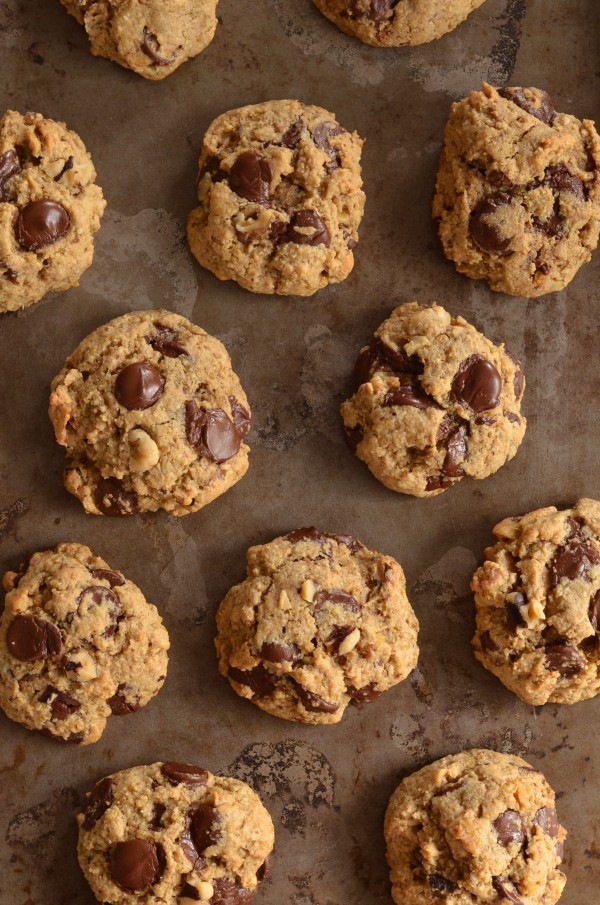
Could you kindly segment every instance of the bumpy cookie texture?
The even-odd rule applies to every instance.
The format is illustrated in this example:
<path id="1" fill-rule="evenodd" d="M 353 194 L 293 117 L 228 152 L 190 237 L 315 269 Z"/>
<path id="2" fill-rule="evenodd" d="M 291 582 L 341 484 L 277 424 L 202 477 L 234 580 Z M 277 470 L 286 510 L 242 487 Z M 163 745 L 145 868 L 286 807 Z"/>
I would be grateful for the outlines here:
<path id="1" fill-rule="evenodd" d="M 230 590 L 218 609 L 216 645 L 221 673 L 228 677 L 235 691 L 273 715 L 298 722 L 318 724 L 339 722 L 349 702 L 374 701 L 380 694 L 403 680 L 416 665 L 418 622 L 406 596 L 404 572 L 395 559 L 366 549 L 361 543 L 348 536 L 321 533 L 314 528 L 299 529 L 262 546 L 250 548 L 247 555 L 247 579 Z"/>
<path id="2" fill-rule="evenodd" d="M 420 497 L 437 495 L 466 475 L 478 479 L 487 477 L 513 458 L 523 438 L 527 421 L 519 413 L 525 382 L 520 363 L 502 345 L 496 346 L 461 317 L 455 318 L 434 302 L 430 307 L 408 302 L 397 308 L 377 330 L 371 342 L 361 350 L 354 371 L 354 395 L 342 405 L 341 410 L 348 444 L 381 482 L 390 489 Z"/>
<path id="3" fill-rule="evenodd" d="M 547 702 L 572 703 L 592 697 L 600 692 L 600 502 L 583 498 L 570 510 L 559 511 L 552 506 L 518 517 L 505 519 L 494 528 L 498 543 L 485 551 L 486 560 L 473 577 L 471 586 L 475 594 L 477 629 L 472 642 L 477 658 L 512 691 L 528 704 L 539 705 Z"/>
<path id="4" fill-rule="evenodd" d="M 201 52 L 213 39 L 217 23 L 216 12 L 217 0 L 96 0 L 60 0 L 66 8 L 85 28 L 90 42 L 92 54 L 110 59 L 150 80 L 160 80 L 173 72 L 185 61 Z"/>
<path id="5" fill-rule="evenodd" d="M 234 778 L 218 777 L 199 767 L 184 763 L 166 762 L 124 770 L 97 782 L 77 820 L 80 826 L 78 853 L 80 865 L 97 899 L 106 905 L 190 905 L 197 902 L 214 905 L 248 905 L 254 900 L 259 883 L 268 876 L 275 831 L 269 815 L 256 794 L 248 785 Z"/>
<path id="6" fill-rule="evenodd" d="M 81 274 L 93 263 L 93 234 L 98 230 L 105 205 L 101 189 L 95 183 L 96 174 L 91 158 L 79 136 L 62 123 L 43 118 L 40 114 L 9 111 L 0 120 L 0 312 L 14 311 L 38 302 L 47 292 L 75 287 Z"/>
<path id="7" fill-rule="evenodd" d="M 110 714 L 123 715 L 139 710 L 160 690 L 166 675 L 169 639 L 155 606 L 149 604 L 135 585 L 84 546 L 77 544 L 59 544 L 55 549 L 37 553 L 17 572 L 4 574 L 5 608 L 0 621 L 0 705 L 10 718 L 30 728 L 72 743 L 88 744 L 99 740 Z"/>
<path id="8" fill-rule="evenodd" d="M 554 793 L 541 773 L 517 756 L 476 749 L 443 758 L 404 779 L 390 798 L 384 827 L 394 900 L 400 905 L 509 905 L 554 905 L 560 898 L 566 879 L 560 868 L 566 831 L 558 822 Z"/>
<path id="9" fill-rule="evenodd" d="M 222 280 L 232 279 L 253 292 L 306 296 L 329 284 L 346 279 L 354 264 L 352 249 L 358 244 L 358 228 L 364 209 L 360 162 L 362 139 L 341 127 L 332 114 L 319 107 L 305 105 L 293 100 L 272 101 L 227 112 L 214 121 L 205 136 L 200 158 L 197 191 L 200 204 L 188 218 L 188 238 L 191 250 L 200 263 Z"/>
<path id="10" fill-rule="evenodd" d="M 535 88 L 508 87 L 497 90 L 484 83 L 483 88 L 452 106 L 440 161 L 433 210 L 445 255 L 454 262 L 459 271 L 475 279 L 486 279 L 492 289 L 518 296 L 534 297 L 565 288 L 597 245 L 600 228 L 600 139 L 591 121 L 556 112 L 547 93 Z"/>
<path id="11" fill-rule="evenodd" d="M 343 31 L 370 45 L 383 46 L 418 45 L 441 37 L 461 24 L 472 11 L 482 5 L 485 0 L 313 0 L 323 14 Z"/>
<path id="12" fill-rule="evenodd" d="M 164 310 L 131 312 L 97 329 L 78 346 L 52 384 L 49 412 L 58 442 L 65 447 L 70 461 L 65 470 L 65 488 L 79 498 L 87 512 L 98 515 L 121 516 L 161 509 L 178 516 L 197 511 L 236 483 L 247 471 L 249 450 L 244 440 L 251 426 L 248 402 L 223 344 L 183 317 Z"/>

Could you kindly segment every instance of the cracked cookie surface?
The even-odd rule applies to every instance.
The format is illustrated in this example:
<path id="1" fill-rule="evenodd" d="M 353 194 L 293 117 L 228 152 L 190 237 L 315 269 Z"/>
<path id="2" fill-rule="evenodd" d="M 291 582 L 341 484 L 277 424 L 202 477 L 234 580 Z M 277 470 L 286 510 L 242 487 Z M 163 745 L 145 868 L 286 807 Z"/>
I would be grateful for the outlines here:
<path id="1" fill-rule="evenodd" d="M 439 305 L 424 306 L 414 302 L 400 305 L 376 331 L 370 343 L 361 350 L 354 371 L 354 395 L 340 406 L 348 445 L 386 487 L 396 491 L 422 497 L 438 494 L 465 476 L 482 479 L 495 472 L 515 455 L 524 435 L 527 420 L 519 413 L 525 382 L 520 363 L 502 345 L 496 346 L 461 317 L 454 318 Z"/>
<path id="2" fill-rule="evenodd" d="M 477 629 L 472 643 L 478 660 L 526 703 L 539 705 L 550 702 L 571 704 L 594 696 L 600 691 L 600 502 L 582 498 L 572 509 L 559 511 L 554 506 L 537 510 L 520 517 L 503 519 L 493 530 L 498 543 L 485 551 L 486 561 L 474 574 L 471 585 L 475 595 Z"/>
<path id="3" fill-rule="evenodd" d="M 339 723 L 348 704 L 375 700 L 380 694 L 405 679 L 416 664 L 418 622 L 406 596 L 404 571 L 393 558 L 371 551 L 350 536 L 325 534 L 313 528 L 299 529 L 266 544 L 250 548 L 247 555 L 247 578 L 229 591 L 218 609 L 216 645 L 220 672 L 227 677 L 236 692 L 277 717 L 305 723 Z"/>
<path id="4" fill-rule="evenodd" d="M 149 702 L 162 686 L 167 670 L 169 639 L 156 607 L 146 601 L 139 588 L 86 547 L 78 544 L 59 544 L 55 549 L 37 553 L 17 572 L 4 574 L 5 608 L 0 621 L 0 705 L 9 717 L 27 727 L 72 743 L 89 744 L 99 739 L 111 714 L 121 716 L 138 710 Z"/>
<path id="5" fill-rule="evenodd" d="M 256 794 L 247 784 L 234 778 L 216 776 L 197 766 L 174 762 L 165 762 L 123 770 L 101 780 L 88 795 L 83 811 L 78 815 L 79 833 L 78 854 L 80 866 L 97 899 L 106 905 L 192 905 L 197 902 L 213 905 L 249 905 L 254 900 L 259 883 L 268 876 L 274 839 L 272 820 Z"/>
<path id="6" fill-rule="evenodd" d="M 446 905 L 554 905 L 560 898 L 566 879 L 560 868 L 566 831 L 558 822 L 553 791 L 543 776 L 520 757 L 482 749 L 474 749 L 438 760 L 404 779 L 392 795 L 386 814 L 384 827 L 394 900 L 400 905 L 423 905 L 434 902 Z"/>
<path id="7" fill-rule="evenodd" d="M 167 310 L 130 312 L 98 328 L 79 345 L 52 383 L 49 412 L 58 443 L 66 447 L 69 462 L 65 471 L 65 487 L 80 500 L 86 511 L 97 515 L 124 516 L 161 509 L 178 516 L 197 511 L 234 485 L 247 471 L 249 449 L 244 440 L 250 428 L 250 413 L 247 400 L 224 345 L 188 320 Z"/>
<path id="8" fill-rule="evenodd" d="M 486 279 L 491 289 L 517 296 L 533 297 L 564 289 L 597 246 L 600 224 L 600 139 L 591 121 L 556 112 L 547 93 L 535 88 L 508 87 L 497 90 L 484 83 L 482 91 L 475 91 L 452 106 L 439 165 L 433 211 L 445 255 L 455 263 L 457 270 L 474 279 Z"/>
<path id="9" fill-rule="evenodd" d="M 9 111 L 0 119 L 0 312 L 14 311 L 34 304 L 50 291 L 64 290 L 77 285 L 80 276 L 93 262 L 93 235 L 98 230 L 105 203 L 100 187 L 95 184 L 96 173 L 91 158 L 79 136 L 63 123 L 43 118 L 41 114 Z"/>
<path id="10" fill-rule="evenodd" d="M 217 0 L 146 0 L 142 3 L 137 0 L 60 0 L 64 7 L 85 27 L 90 43 L 92 54 L 107 58 L 150 80 L 160 80 L 173 72 L 184 62 L 200 53 L 213 39 L 217 23 L 216 12 Z"/>
<path id="11" fill-rule="evenodd" d="M 344 32 L 358 38 L 365 43 L 377 46 L 419 45 L 441 37 L 461 24 L 472 11 L 481 6 L 484 0 L 312 0 L 322 13 Z"/>
<path id="12" fill-rule="evenodd" d="M 223 280 L 233 279 L 252 292 L 306 296 L 331 283 L 338 283 L 349 275 L 354 263 L 353 250 L 358 240 L 358 228 L 364 208 L 360 162 L 362 141 L 357 134 L 346 131 L 327 110 L 290 100 L 277 100 L 229 111 L 213 122 L 205 135 L 199 162 L 197 192 L 200 205 L 188 217 L 188 240 L 192 253 L 202 265 Z"/>

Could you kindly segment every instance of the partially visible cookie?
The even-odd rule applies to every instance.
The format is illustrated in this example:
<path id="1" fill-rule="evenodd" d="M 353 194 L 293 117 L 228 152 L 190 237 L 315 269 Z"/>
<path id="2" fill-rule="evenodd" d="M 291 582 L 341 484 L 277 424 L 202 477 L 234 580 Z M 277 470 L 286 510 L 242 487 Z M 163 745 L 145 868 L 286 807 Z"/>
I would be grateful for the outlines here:
<path id="1" fill-rule="evenodd" d="M 482 749 L 476 749 L 443 758 L 406 777 L 392 795 L 386 814 L 384 828 L 394 901 L 400 905 L 497 905 L 554 905 L 560 898 L 566 879 L 560 868 L 566 831 L 558 822 L 553 791 L 543 776 L 520 757 Z"/>
<path id="2" fill-rule="evenodd" d="M 414 302 L 400 305 L 376 331 L 372 340 L 360 352 L 354 371 L 354 395 L 340 407 L 348 443 L 358 457 L 365 462 L 377 479 L 390 489 L 420 497 L 436 495 L 465 476 L 482 479 L 495 472 L 515 455 L 524 435 L 526 422 L 520 411 L 525 382 L 520 362 L 500 344 L 496 346 L 461 317 L 454 318 L 439 305 L 424 306 Z"/>
<path id="3" fill-rule="evenodd" d="M 476 657 L 512 691 L 528 704 L 539 705 L 550 702 L 571 704 L 594 696 L 600 692 L 600 502 L 583 498 L 571 509 L 560 511 L 551 506 L 519 517 L 505 519 L 493 528 L 498 543 L 485 551 L 486 561 L 474 574 L 471 585 L 475 595 L 477 631 L 472 641 Z"/>
<path id="4" fill-rule="evenodd" d="M 254 900 L 259 883 L 268 876 L 274 839 L 272 820 L 256 794 L 246 783 L 233 778 L 215 776 L 203 769 L 190 764 L 167 762 L 123 770 L 99 781 L 88 797 L 82 812 L 78 815 L 79 831 L 78 855 L 81 868 L 97 899 L 105 905 L 191 905 L 197 902 L 214 905 L 249 905 Z"/>
<path id="5" fill-rule="evenodd" d="M 313 0 L 321 12 L 341 30 L 370 45 L 385 46 L 418 45 L 441 37 L 461 24 L 472 11 L 482 5 L 485 0 L 407 0 L 338 0 Z"/>
<path id="6" fill-rule="evenodd" d="M 166 675 L 169 638 L 155 606 L 147 602 L 138 587 L 84 546 L 77 544 L 59 544 L 55 549 L 37 553 L 17 572 L 4 574 L 5 608 L 0 620 L 0 705 L 11 719 L 64 741 L 86 745 L 99 739 L 111 714 L 122 715 L 139 710 L 160 690 Z"/>
<path id="7" fill-rule="evenodd" d="M 364 207 L 360 162 L 362 141 L 357 134 L 346 131 L 327 110 L 292 100 L 276 100 L 229 111 L 214 121 L 205 135 L 199 161 L 197 191 L 200 204 L 188 217 L 188 238 L 191 250 L 200 263 L 222 280 L 232 279 L 253 292 L 306 296 L 329 284 L 346 279 L 354 264 L 353 252 Z"/>
<path id="8" fill-rule="evenodd" d="M 49 291 L 64 290 L 77 285 L 80 276 L 93 262 L 93 234 L 98 230 L 105 203 L 101 189 L 95 183 L 96 174 L 91 158 L 79 136 L 63 123 L 43 118 L 41 114 L 9 111 L 0 119 L 0 312 L 13 311 L 35 304 Z"/>
<path id="9" fill-rule="evenodd" d="M 600 139 L 591 121 L 556 112 L 547 92 L 534 88 L 509 87 L 497 89 L 484 83 L 481 91 L 475 91 L 452 106 L 439 165 L 433 210 L 444 252 L 460 272 L 475 279 L 486 279 L 492 289 L 518 296 L 533 297 L 564 289 L 597 246 L 600 229 Z"/>
<path id="10" fill-rule="evenodd" d="M 227 677 L 236 692 L 277 717 L 305 723 L 339 723 L 349 702 L 374 701 L 380 694 L 402 681 L 416 665 L 418 622 L 406 596 L 404 571 L 393 558 L 371 551 L 350 536 L 325 534 L 313 528 L 304 528 L 247 551 L 247 579 L 230 590 L 218 609 L 216 645 L 220 672 Z"/>
<path id="11" fill-rule="evenodd" d="M 165 310 L 130 312 L 96 329 L 79 345 L 52 383 L 49 412 L 58 442 L 65 447 L 70 461 L 65 470 L 65 487 L 80 500 L 87 512 L 98 515 L 121 516 L 162 509 L 176 516 L 199 510 L 237 482 L 247 471 L 249 450 L 244 440 L 250 428 L 250 413 L 246 396 L 232 367 L 228 353 L 220 342 L 183 317 Z"/>
<path id="12" fill-rule="evenodd" d="M 184 62 L 200 53 L 213 39 L 217 23 L 216 12 L 217 0 L 96 0 L 60 0 L 66 8 L 85 28 L 90 42 L 92 54 L 110 59 L 150 80 L 160 80 L 173 72 Z"/>

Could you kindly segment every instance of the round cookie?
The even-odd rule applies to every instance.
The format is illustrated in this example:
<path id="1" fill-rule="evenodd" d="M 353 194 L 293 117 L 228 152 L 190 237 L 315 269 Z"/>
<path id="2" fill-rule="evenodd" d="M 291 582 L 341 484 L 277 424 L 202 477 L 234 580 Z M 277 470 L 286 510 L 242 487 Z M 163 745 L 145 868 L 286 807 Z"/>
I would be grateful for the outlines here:
<path id="1" fill-rule="evenodd" d="M 93 262 L 93 235 L 98 229 L 106 205 L 100 187 L 95 184 L 96 173 L 91 158 L 79 136 L 62 123 L 43 118 L 41 114 L 9 111 L 0 119 L 0 312 L 13 311 L 35 304 L 49 291 L 64 290 L 77 285 L 80 276 Z"/>
<path id="2" fill-rule="evenodd" d="M 400 905 L 423 905 L 434 902 L 446 905 L 554 905 L 560 898 L 566 879 L 560 868 L 566 831 L 558 822 L 554 793 L 543 776 L 520 757 L 482 749 L 474 749 L 443 758 L 406 777 L 392 795 L 386 814 L 384 828 L 394 901 Z"/>
<path id="3" fill-rule="evenodd" d="M 238 481 L 247 471 L 249 450 L 244 440 L 251 426 L 248 402 L 223 344 L 181 316 L 164 310 L 130 312 L 98 328 L 79 345 L 52 383 L 49 412 L 58 442 L 65 447 L 70 461 L 65 470 L 65 487 L 80 500 L 87 512 L 98 515 L 121 516 L 161 509 L 178 516 L 200 509 Z"/>
<path id="4" fill-rule="evenodd" d="M 382 47 L 422 44 L 441 37 L 461 24 L 472 11 L 481 6 L 484 0 L 399 0 L 324 0 L 313 0 L 318 9 L 341 30 L 368 44 Z"/>
<path id="5" fill-rule="evenodd" d="M 361 349 L 354 371 L 354 395 L 341 406 L 347 441 L 357 457 L 364 461 L 377 479 L 390 489 L 420 497 L 437 495 L 466 475 L 481 480 L 495 472 L 515 455 L 525 433 L 526 421 L 519 413 L 525 382 L 520 363 L 502 345 L 496 346 L 461 317 L 455 318 L 434 302 L 430 307 L 413 302 L 400 305 L 376 331 L 370 343 Z"/>
<path id="6" fill-rule="evenodd" d="M 150 80 L 160 80 L 173 72 L 184 62 L 200 53 L 213 39 L 217 23 L 216 12 L 217 0 L 106 0 L 61 0 L 62 5 L 85 27 L 90 42 L 92 54 L 107 58 Z"/>
<path id="7" fill-rule="evenodd" d="M 250 548 L 247 555 L 247 579 L 230 590 L 218 608 L 216 645 L 220 672 L 228 678 L 235 691 L 275 716 L 302 723 L 323 724 L 340 722 L 348 703 L 374 701 L 380 694 L 403 680 L 416 665 L 418 622 L 406 596 L 404 571 L 393 558 L 369 550 L 349 536 L 322 533 L 314 528 L 302 528 L 264 545 Z"/>
<path id="8" fill-rule="evenodd" d="M 439 165 L 433 211 L 445 255 L 455 263 L 457 270 L 475 279 L 486 279 L 491 289 L 517 296 L 534 297 L 565 288 L 597 245 L 600 228 L 600 139 L 591 121 L 556 112 L 547 93 L 535 88 L 493 88 L 484 83 L 482 91 L 475 91 L 452 106 Z"/>
<path id="9" fill-rule="evenodd" d="M 329 111 L 292 100 L 277 100 L 229 111 L 213 121 L 205 136 L 199 162 L 197 192 L 200 205 L 188 215 L 188 239 L 192 253 L 204 267 L 223 280 L 232 279 L 253 292 L 308 296 L 326 285 L 344 280 L 353 268 L 353 253 L 364 208 L 360 162 L 362 139 L 341 127 Z"/>
<path id="10" fill-rule="evenodd" d="M 493 530 L 499 542 L 485 551 L 486 561 L 474 574 L 471 584 L 475 597 L 477 629 L 472 643 L 477 659 L 527 704 L 540 705 L 549 702 L 570 704 L 595 696 L 600 690 L 600 502 L 582 498 L 572 509 L 560 511 L 553 507 L 536 510 L 521 517 L 503 519 Z"/>
<path id="11" fill-rule="evenodd" d="M 88 796 L 83 811 L 78 815 L 79 831 L 78 855 L 81 868 L 97 899 L 105 905 L 191 905 L 196 902 L 214 905 L 249 905 L 255 898 L 258 884 L 269 875 L 274 833 L 271 818 L 254 791 L 245 783 L 233 778 L 215 776 L 203 769 L 189 764 L 166 762 L 123 770 L 100 781 Z"/>
<path id="12" fill-rule="evenodd" d="M 68 742 L 89 744 L 99 739 L 111 714 L 120 716 L 136 711 L 147 704 L 163 685 L 167 670 L 169 639 L 156 608 L 147 602 L 138 587 L 82 545 L 64 543 L 51 550 L 35 553 L 26 566 L 4 575 L 5 608 L 0 620 L 0 705 L 9 717 L 27 727 Z"/>

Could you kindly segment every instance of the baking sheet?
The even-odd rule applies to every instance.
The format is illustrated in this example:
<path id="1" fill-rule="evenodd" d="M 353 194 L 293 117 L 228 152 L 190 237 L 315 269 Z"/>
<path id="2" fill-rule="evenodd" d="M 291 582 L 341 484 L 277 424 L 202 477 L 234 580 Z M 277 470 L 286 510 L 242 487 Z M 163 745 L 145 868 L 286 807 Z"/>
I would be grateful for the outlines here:
<path id="1" fill-rule="evenodd" d="M 101 742 L 86 748 L 63 747 L 0 717 L 0 905 L 93 905 L 94 900 L 76 863 L 76 811 L 85 791 L 107 772 L 156 760 L 190 761 L 246 780 L 260 793 L 276 824 L 274 877 L 259 890 L 260 905 L 331 905 L 391 903 L 381 826 L 388 797 L 402 776 L 444 754 L 479 745 L 522 755 L 543 771 L 558 793 L 559 816 L 570 832 L 564 856 L 568 882 L 560 905 L 597 905 L 600 880 L 599 699 L 569 707 L 529 708 L 514 697 L 472 657 L 473 603 L 467 584 L 498 519 L 549 504 L 568 505 L 582 495 L 600 497 L 597 461 L 600 374 L 596 338 L 600 252 L 565 291 L 536 301 L 508 298 L 457 274 L 438 249 L 428 210 L 448 104 L 480 83 L 535 85 L 549 90 L 558 109 L 600 120 L 600 10 L 597 0 L 488 0 L 459 30 L 431 45 L 394 50 L 371 49 L 340 33 L 305 0 L 220 0 L 218 34 L 205 52 L 162 82 L 153 84 L 107 61 L 91 58 L 85 33 L 55 0 L 36 2 L 0 1 L 0 108 L 41 111 L 78 131 L 91 152 L 109 205 L 96 240 L 96 260 L 77 289 L 47 299 L 23 313 L 0 317 L 0 568 L 14 567 L 26 553 L 69 540 L 83 542 L 133 580 L 160 609 L 172 639 L 169 675 L 161 694 L 139 714 L 110 721 Z M 225 342 L 253 406 L 251 468 L 241 483 L 199 513 L 179 520 L 161 514 L 123 521 L 88 517 L 62 486 L 63 451 L 55 444 L 46 412 L 49 383 L 75 345 L 95 327 L 126 311 L 163 306 L 185 315 Z M 229 586 L 243 578 L 245 548 L 293 528 L 309 524 L 354 535 L 371 547 L 396 556 L 406 571 L 410 598 L 421 622 L 419 667 L 410 679 L 363 709 L 351 708 L 338 726 L 308 727 L 278 721 L 238 698 L 216 671 L 213 612 Z M 365 136 L 364 171 L 367 205 L 354 271 L 346 281 L 305 300 L 255 296 L 200 269 L 186 249 L 183 224 L 194 199 L 197 154 L 203 133 L 214 117 L 229 108 L 277 97 L 292 97 L 333 110 L 341 123 Z M 338 410 L 357 349 L 397 303 L 435 299 L 507 346 L 524 361 L 528 384 L 523 405 L 529 428 L 516 460 L 483 482 L 464 481 L 438 498 L 422 501 L 395 494 L 377 483 L 343 445 Z"/>

